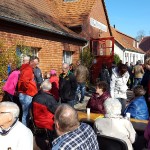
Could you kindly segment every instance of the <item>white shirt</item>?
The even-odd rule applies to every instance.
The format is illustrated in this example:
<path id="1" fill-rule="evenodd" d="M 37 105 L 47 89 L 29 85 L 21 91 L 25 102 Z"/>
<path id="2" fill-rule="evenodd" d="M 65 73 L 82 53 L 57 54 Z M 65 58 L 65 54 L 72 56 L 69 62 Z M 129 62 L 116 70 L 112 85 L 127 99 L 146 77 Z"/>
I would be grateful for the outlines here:
<path id="1" fill-rule="evenodd" d="M 26 126 L 21 123 L 22 122 L 17 121 L 15 125 L 12 128 L 8 134 L 3 136 L 1 134 L 0 137 L 0 150 L 8 150 L 9 147 L 11 147 L 11 150 L 33 150 L 33 135 L 31 131 Z"/>

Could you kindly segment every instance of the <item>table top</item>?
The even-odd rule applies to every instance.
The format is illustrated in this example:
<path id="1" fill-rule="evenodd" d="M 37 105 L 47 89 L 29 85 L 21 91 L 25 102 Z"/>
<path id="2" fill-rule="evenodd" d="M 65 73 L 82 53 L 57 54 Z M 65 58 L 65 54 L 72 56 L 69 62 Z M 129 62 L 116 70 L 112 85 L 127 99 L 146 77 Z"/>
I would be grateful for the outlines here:
<path id="1" fill-rule="evenodd" d="M 78 116 L 79 120 L 83 119 L 87 119 L 96 120 L 98 118 L 102 118 L 105 116 L 102 114 L 92 113 L 91 112 L 89 117 L 86 112 L 80 111 L 76 111 L 78 112 Z M 147 124 L 148 122 L 148 120 L 139 120 L 131 118 L 130 120 L 131 122 L 140 123 L 138 122 L 143 123 Z"/>
<path id="2" fill-rule="evenodd" d="M 83 120 L 92 121 L 90 122 L 94 121 L 93 122 L 98 118 L 102 118 L 105 116 L 103 114 L 91 113 L 90 113 L 89 117 L 86 112 L 81 111 L 77 111 L 78 113 L 78 115 L 79 121 Z M 130 120 L 133 125 L 133 126 L 135 129 L 136 130 L 140 131 L 144 131 L 146 126 L 147 126 L 148 122 L 148 120 L 139 120 L 131 118 Z"/>

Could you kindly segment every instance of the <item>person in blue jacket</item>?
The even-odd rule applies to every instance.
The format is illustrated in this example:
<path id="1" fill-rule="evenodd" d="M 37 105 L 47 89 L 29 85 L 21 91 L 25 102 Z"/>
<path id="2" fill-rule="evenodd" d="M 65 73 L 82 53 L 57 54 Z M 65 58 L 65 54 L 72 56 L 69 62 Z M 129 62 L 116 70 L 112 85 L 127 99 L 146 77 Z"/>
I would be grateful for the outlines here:
<path id="1" fill-rule="evenodd" d="M 143 95 L 145 94 L 145 91 L 142 85 L 140 85 L 136 86 L 133 90 L 133 92 L 135 96 L 134 98 L 126 108 L 124 112 L 124 115 L 126 115 L 126 113 L 130 113 L 132 119 L 133 118 L 141 120 L 148 120 L 149 118 L 149 114 L 148 109 L 145 98 Z"/>

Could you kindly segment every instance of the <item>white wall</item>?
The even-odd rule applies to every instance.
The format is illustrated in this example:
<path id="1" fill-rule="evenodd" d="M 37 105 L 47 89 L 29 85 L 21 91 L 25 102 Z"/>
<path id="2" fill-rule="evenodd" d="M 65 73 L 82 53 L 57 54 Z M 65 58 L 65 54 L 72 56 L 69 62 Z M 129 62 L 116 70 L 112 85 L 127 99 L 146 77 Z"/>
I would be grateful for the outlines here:
<path id="1" fill-rule="evenodd" d="M 118 45 L 114 44 L 114 54 L 120 55 L 119 56 L 120 58 L 123 62 L 123 51 Z"/>
<path id="2" fill-rule="evenodd" d="M 114 47 L 114 53 L 119 55 L 119 56 L 123 63 L 129 62 L 128 63 L 129 65 L 132 61 L 135 65 L 137 61 L 140 60 L 141 60 L 142 64 L 144 63 L 144 55 L 146 54 L 142 54 L 137 52 L 133 52 L 123 49 L 115 42 Z"/>

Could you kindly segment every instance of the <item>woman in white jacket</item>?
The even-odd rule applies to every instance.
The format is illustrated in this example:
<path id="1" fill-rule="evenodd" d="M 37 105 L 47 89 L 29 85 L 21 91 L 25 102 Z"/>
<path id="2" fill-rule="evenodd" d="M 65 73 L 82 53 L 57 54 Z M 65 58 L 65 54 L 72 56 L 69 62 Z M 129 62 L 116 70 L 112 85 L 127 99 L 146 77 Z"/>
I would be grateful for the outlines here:
<path id="1" fill-rule="evenodd" d="M 110 84 L 110 93 L 112 98 L 116 98 L 120 101 L 122 105 L 122 109 L 121 112 L 123 113 L 124 110 L 126 106 L 127 92 L 128 86 L 127 88 L 127 83 L 129 79 L 129 74 L 127 70 L 127 66 L 124 64 L 120 64 L 119 66 L 114 68 L 112 71 L 111 79 Z"/>

